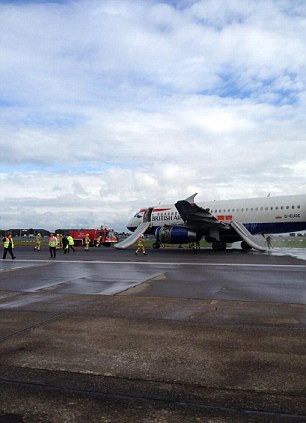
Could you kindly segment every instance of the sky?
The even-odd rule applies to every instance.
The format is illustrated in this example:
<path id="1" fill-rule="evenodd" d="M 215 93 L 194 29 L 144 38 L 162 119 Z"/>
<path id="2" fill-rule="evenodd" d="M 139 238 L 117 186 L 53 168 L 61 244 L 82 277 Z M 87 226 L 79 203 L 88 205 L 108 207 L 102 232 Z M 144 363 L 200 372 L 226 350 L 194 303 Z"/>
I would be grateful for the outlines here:
<path id="1" fill-rule="evenodd" d="M 123 232 L 129 218 L 142 207 L 175 202 L 198 192 L 197 201 L 306 193 L 306 2 L 302 0 L 112 0 L 0 1 L 0 173 L 1 193 L 0 228 L 41 228 L 52 230 L 59 228 L 98 228 L 102 224 Z"/>

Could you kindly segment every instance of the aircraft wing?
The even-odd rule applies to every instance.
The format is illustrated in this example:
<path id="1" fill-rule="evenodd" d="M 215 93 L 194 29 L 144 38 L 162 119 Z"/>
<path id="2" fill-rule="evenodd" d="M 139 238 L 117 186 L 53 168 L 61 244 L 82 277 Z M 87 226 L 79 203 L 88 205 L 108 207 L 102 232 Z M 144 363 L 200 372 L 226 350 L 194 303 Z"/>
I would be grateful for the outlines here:
<path id="1" fill-rule="evenodd" d="M 212 215 L 209 210 L 198 206 L 194 201 L 196 193 L 185 200 L 178 201 L 175 205 L 186 226 L 191 227 L 196 229 L 200 229 L 211 228 L 211 230 L 217 229 L 217 226 L 227 228 L 232 227 L 241 238 L 249 245 L 253 248 L 263 252 L 267 249 L 266 245 L 265 238 L 260 235 L 258 236 L 252 235 L 246 228 L 243 224 L 235 221 L 232 221 L 228 223 L 219 222 L 217 218 Z"/>
<path id="2" fill-rule="evenodd" d="M 175 205 L 178 211 L 186 226 L 189 227 L 202 229 L 211 227 L 215 225 L 224 226 L 224 224 L 218 221 L 219 220 L 210 213 L 209 209 L 205 209 L 195 204 L 194 199 L 197 194 L 195 194 L 185 200 L 178 201 Z"/>
<path id="3" fill-rule="evenodd" d="M 129 237 L 120 242 L 115 244 L 114 247 L 118 249 L 125 249 L 134 244 L 147 229 L 149 227 L 150 223 L 151 222 L 142 222 L 137 228 Z"/>

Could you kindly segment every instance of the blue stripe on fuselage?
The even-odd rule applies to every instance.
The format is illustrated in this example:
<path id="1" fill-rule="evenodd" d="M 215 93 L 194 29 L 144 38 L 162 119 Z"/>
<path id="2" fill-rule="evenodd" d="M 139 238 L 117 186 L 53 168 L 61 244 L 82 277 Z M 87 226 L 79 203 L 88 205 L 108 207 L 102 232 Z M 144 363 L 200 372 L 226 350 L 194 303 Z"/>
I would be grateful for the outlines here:
<path id="1" fill-rule="evenodd" d="M 292 232 L 302 231 L 306 229 L 306 222 L 278 222 L 276 223 L 252 223 L 244 224 L 244 225 L 250 233 L 254 234 L 263 233 L 268 233 L 272 234 Z"/>
<path id="2" fill-rule="evenodd" d="M 273 234 L 294 232 L 306 230 L 306 222 L 279 222 L 275 223 L 248 223 L 244 224 L 247 230 L 252 234 L 261 234 L 259 233 L 268 234 Z M 237 233 L 233 230 L 224 230 L 220 228 L 220 233 L 223 235 L 232 235 Z M 156 230 L 158 226 L 154 226 L 147 229 L 146 234 L 153 234 L 154 236 Z M 204 231 L 199 230 L 203 237 L 209 235 L 209 230 L 202 230 Z M 131 232 L 135 231 L 136 227 L 127 227 Z"/>

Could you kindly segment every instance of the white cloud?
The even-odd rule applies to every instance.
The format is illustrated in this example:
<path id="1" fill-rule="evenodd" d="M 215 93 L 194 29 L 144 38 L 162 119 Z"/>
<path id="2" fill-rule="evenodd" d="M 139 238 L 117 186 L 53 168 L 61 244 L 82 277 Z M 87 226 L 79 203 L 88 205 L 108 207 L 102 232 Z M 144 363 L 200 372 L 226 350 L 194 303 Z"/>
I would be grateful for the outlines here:
<path id="1" fill-rule="evenodd" d="M 306 151 L 305 96 L 306 68 L 305 27 L 306 5 L 292 0 L 277 1 L 211 0 L 181 2 L 133 1 L 92 1 L 80 0 L 75 2 L 45 3 L 32 2 L 0 4 L 1 51 L 0 58 L 0 149 L 2 199 L 6 206 L 1 213 L 0 228 L 38 226 L 52 229 L 68 226 L 98 226 L 103 223 L 122 230 L 130 215 L 143 205 L 179 200 L 199 191 L 199 200 L 287 193 L 302 193 L 305 185 L 304 158 Z"/>

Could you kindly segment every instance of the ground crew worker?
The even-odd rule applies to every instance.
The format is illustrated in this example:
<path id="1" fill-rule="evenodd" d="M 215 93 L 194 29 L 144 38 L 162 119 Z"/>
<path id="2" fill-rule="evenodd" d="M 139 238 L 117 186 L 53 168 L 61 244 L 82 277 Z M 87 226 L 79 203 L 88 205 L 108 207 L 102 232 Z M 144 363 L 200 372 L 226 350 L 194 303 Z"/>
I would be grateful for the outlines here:
<path id="1" fill-rule="evenodd" d="M 67 254 L 68 251 L 69 253 L 69 245 L 68 240 L 66 235 L 65 234 L 62 238 L 62 247 L 65 255 L 66 254 Z"/>
<path id="2" fill-rule="evenodd" d="M 90 240 L 89 234 L 86 234 L 84 241 L 85 245 L 85 251 L 88 251 L 89 250 Z"/>
<path id="3" fill-rule="evenodd" d="M 272 247 L 271 237 L 269 234 L 266 238 L 267 245 L 270 250 Z"/>
<path id="4" fill-rule="evenodd" d="M 36 234 L 35 238 L 35 242 L 34 251 L 40 251 L 41 245 L 41 234 L 39 233 L 37 234 Z"/>
<path id="5" fill-rule="evenodd" d="M 100 247 L 101 243 L 102 236 L 101 235 L 97 238 L 96 243 L 96 247 Z"/>
<path id="6" fill-rule="evenodd" d="M 56 254 L 57 238 L 52 232 L 50 235 L 49 242 L 50 258 L 56 258 Z"/>
<path id="7" fill-rule="evenodd" d="M 74 241 L 74 240 L 72 236 L 70 235 L 69 234 L 67 238 L 68 240 L 68 253 L 70 252 L 70 248 L 75 254 Z"/>
<path id="8" fill-rule="evenodd" d="M 12 259 L 14 259 L 16 258 L 13 253 L 14 243 L 11 233 L 9 232 L 3 240 L 4 251 L 3 252 L 3 259 L 6 259 L 7 251 L 10 254 Z"/>
<path id="9" fill-rule="evenodd" d="M 63 247 L 63 241 L 62 243 L 63 234 L 59 234 L 59 241 L 60 249 L 64 248 Z"/>
<path id="10" fill-rule="evenodd" d="M 60 249 L 62 249 L 63 245 L 62 244 L 62 236 L 63 238 L 62 234 L 57 233 L 59 234 L 56 235 L 57 239 L 57 247 L 55 248 Z"/>
<path id="11" fill-rule="evenodd" d="M 146 254 L 144 243 L 144 235 L 142 234 L 139 239 L 138 242 L 137 251 L 136 249 L 135 254 L 136 256 L 141 248 L 143 255 L 147 255 Z"/>

